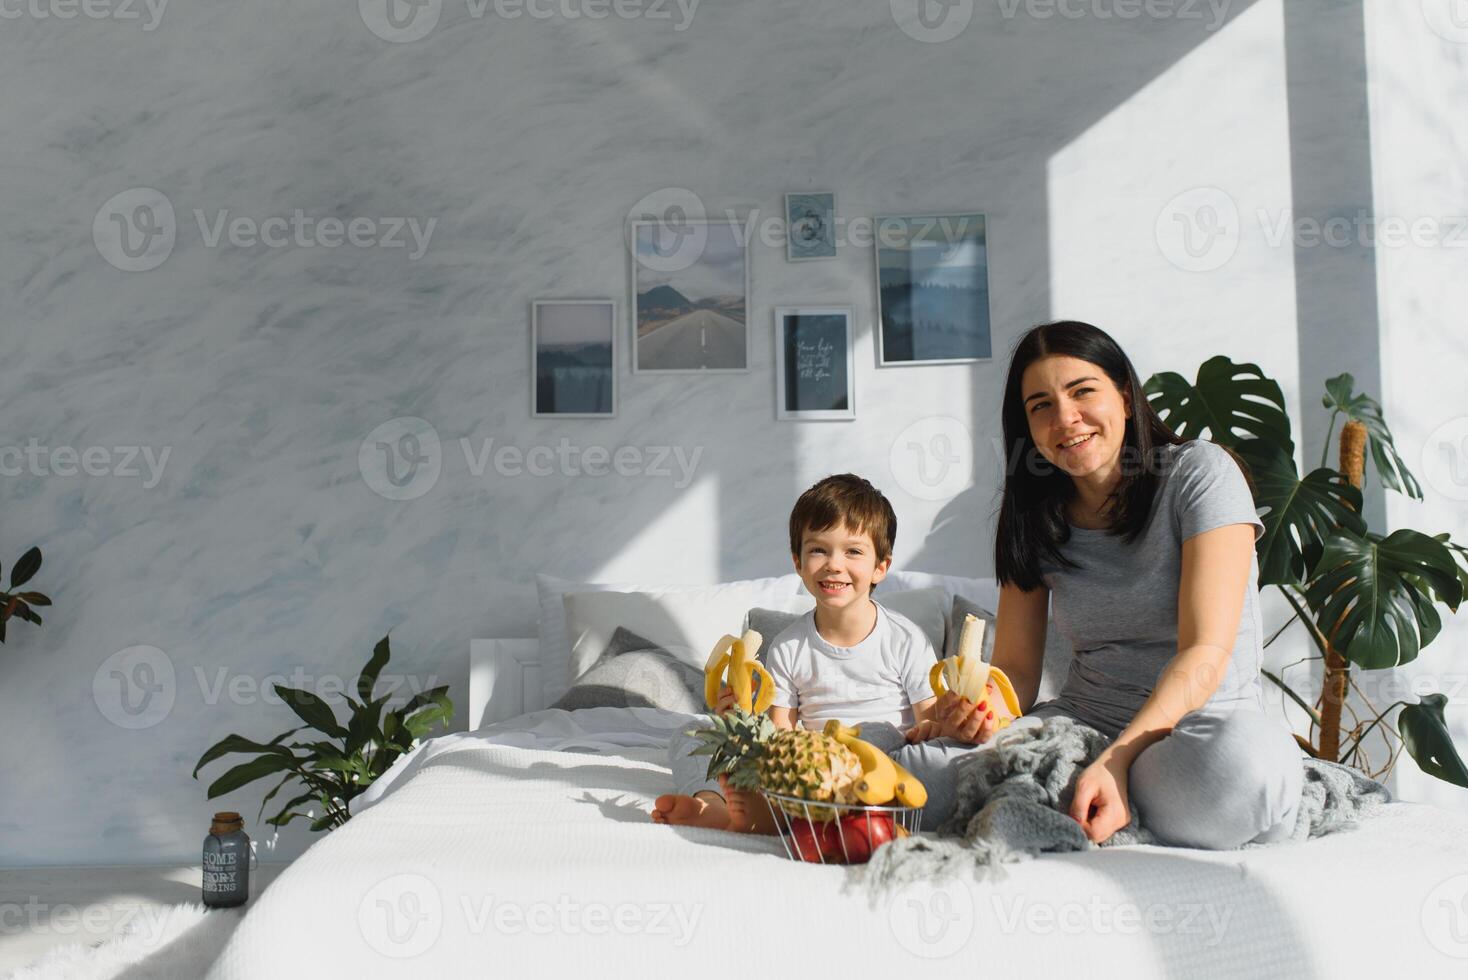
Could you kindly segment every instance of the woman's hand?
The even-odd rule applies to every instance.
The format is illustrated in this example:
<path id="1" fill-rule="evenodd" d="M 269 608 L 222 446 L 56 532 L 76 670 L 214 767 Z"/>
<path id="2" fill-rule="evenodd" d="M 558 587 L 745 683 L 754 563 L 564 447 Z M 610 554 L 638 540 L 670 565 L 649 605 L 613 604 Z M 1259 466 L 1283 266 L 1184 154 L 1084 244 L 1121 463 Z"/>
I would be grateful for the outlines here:
<path id="1" fill-rule="evenodd" d="M 938 723 L 938 734 L 942 737 L 949 737 L 972 744 L 982 744 L 990 739 L 997 729 L 997 719 L 990 701 L 994 689 L 990 688 L 985 699 L 976 704 L 952 692 L 948 692 L 940 696 L 935 707 L 935 717 Z"/>
<path id="2" fill-rule="evenodd" d="M 720 686 L 720 691 L 715 710 L 718 715 L 725 715 L 730 713 L 736 705 L 736 700 L 732 688 L 726 684 Z"/>
<path id="3" fill-rule="evenodd" d="M 1089 839 L 1097 844 L 1101 844 L 1127 825 L 1130 819 L 1127 786 L 1127 765 L 1122 760 L 1104 752 L 1078 776 L 1069 815 L 1078 822 Z"/>

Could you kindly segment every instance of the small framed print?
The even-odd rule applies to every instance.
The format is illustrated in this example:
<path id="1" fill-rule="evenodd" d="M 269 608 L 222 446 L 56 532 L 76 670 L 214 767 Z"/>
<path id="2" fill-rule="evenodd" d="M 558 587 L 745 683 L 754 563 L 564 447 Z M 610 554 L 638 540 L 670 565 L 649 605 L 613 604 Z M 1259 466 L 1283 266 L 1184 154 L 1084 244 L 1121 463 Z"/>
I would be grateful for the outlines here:
<path id="1" fill-rule="evenodd" d="M 775 310 L 775 350 L 777 418 L 783 420 L 855 420 L 853 358 L 852 308 L 848 307 L 780 307 Z"/>
<path id="2" fill-rule="evenodd" d="M 532 303 L 531 332 L 532 372 L 532 417 L 577 418 L 612 418 L 616 416 L 617 379 L 616 358 L 617 311 L 615 301 L 606 299 L 586 300 L 537 300 Z"/>
<path id="3" fill-rule="evenodd" d="M 874 218 L 874 236 L 878 284 L 878 362 L 880 366 L 965 363 L 987 360 L 992 357 L 988 283 L 986 215 L 980 213 L 955 213 L 947 214 Z"/>
<path id="4" fill-rule="evenodd" d="M 829 192 L 813 193 L 786 193 L 785 200 L 787 243 L 787 261 L 797 261 L 835 257 L 836 251 L 834 213 L 834 194 Z"/>
<path id="5" fill-rule="evenodd" d="M 749 286 L 748 241 L 745 228 L 739 220 L 691 219 L 678 222 L 632 220 L 633 373 L 748 373 L 751 341 L 748 326 Z"/>

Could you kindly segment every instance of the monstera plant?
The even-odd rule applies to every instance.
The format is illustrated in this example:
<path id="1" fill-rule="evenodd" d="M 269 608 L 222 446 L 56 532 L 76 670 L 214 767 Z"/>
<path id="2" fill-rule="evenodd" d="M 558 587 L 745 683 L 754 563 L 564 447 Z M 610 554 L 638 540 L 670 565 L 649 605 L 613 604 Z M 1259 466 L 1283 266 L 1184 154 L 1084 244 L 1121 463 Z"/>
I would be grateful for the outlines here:
<path id="1" fill-rule="evenodd" d="M 229 753 L 257 752 L 255 759 L 236 765 L 219 776 L 208 788 L 209 800 L 268 776 L 285 774 L 261 802 L 259 816 L 281 789 L 294 780 L 302 790 L 265 822 L 278 828 L 303 815 L 311 819 L 310 830 L 334 829 L 350 820 L 349 804 L 436 725 L 448 723 L 455 710 L 444 685 L 417 694 L 400 707 L 383 713 L 391 695 L 371 698 L 382 670 L 390 658 L 389 639 L 382 638 L 355 683 L 357 698 L 345 697 L 351 712 L 346 724 L 339 723 L 331 706 L 315 693 L 278 684 L 273 689 L 305 725 L 284 732 L 264 744 L 231 733 L 209 748 L 197 762 L 193 775 L 209 763 Z M 312 739 L 285 741 L 308 728 L 333 741 Z M 320 815 L 302 810 L 307 804 L 319 804 Z"/>
<path id="2" fill-rule="evenodd" d="M 1362 517 L 1362 491 L 1367 451 L 1382 487 L 1421 500 L 1422 491 L 1397 452 L 1379 404 L 1365 394 L 1355 394 L 1353 377 L 1346 373 L 1327 380 L 1322 404 L 1331 414 L 1321 465 L 1303 476 L 1297 471 L 1289 419 L 1280 387 L 1253 364 L 1237 364 L 1220 355 L 1205 362 L 1192 382 L 1170 371 L 1154 375 L 1144 386 L 1149 400 L 1170 428 L 1186 439 L 1206 436 L 1237 453 L 1250 467 L 1255 500 L 1265 532 L 1256 544 L 1260 587 L 1276 586 L 1294 613 L 1270 638 L 1266 647 L 1297 620 L 1305 623 L 1317 653 L 1305 660 L 1323 660 L 1323 686 L 1317 696 L 1306 699 L 1272 671 L 1264 674 L 1310 716 L 1310 735 L 1295 738 L 1314 757 L 1352 764 L 1378 777 L 1392 768 L 1403 746 L 1425 773 L 1468 788 L 1468 770 L 1449 736 L 1445 715 L 1447 697 L 1436 692 L 1413 702 L 1398 700 L 1378 710 L 1358 682 L 1356 671 L 1387 671 L 1415 660 L 1442 630 L 1438 604 L 1456 612 L 1468 585 L 1468 551 L 1442 535 L 1401 528 L 1384 535 L 1370 531 Z M 1380 727 L 1386 735 L 1391 757 L 1373 770 L 1362 749 L 1366 736 Z M 1327 465 L 1336 421 L 1343 416 L 1338 469 Z M 1367 709 L 1361 716 L 1347 698 L 1354 689 Z"/>

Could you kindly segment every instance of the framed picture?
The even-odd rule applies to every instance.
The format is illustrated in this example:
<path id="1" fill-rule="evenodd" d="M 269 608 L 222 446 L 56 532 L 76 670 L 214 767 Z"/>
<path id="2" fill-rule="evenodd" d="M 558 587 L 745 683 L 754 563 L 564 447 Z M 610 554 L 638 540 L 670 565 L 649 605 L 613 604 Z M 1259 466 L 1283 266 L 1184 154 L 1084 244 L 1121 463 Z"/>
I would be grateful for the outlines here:
<path id="1" fill-rule="evenodd" d="M 787 243 L 787 261 L 797 261 L 834 257 L 836 253 L 833 192 L 815 193 L 786 193 L 785 200 Z"/>
<path id="2" fill-rule="evenodd" d="M 992 358 L 988 284 L 986 218 L 981 212 L 874 218 L 874 234 L 878 284 L 878 359 L 881 366 L 975 362 Z"/>
<path id="3" fill-rule="evenodd" d="M 633 371 L 668 373 L 741 373 L 749 371 L 750 333 L 748 328 L 749 284 L 746 231 L 738 220 L 690 219 L 680 224 L 638 220 L 631 221 L 633 264 Z"/>
<path id="4" fill-rule="evenodd" d="M 853 356 L 852 309 L 848 307 L 779 307 L 775 312 L 776 416 L 782 420 L 851 420 L 855 418 Z"/>
<path id="5" fill-rule="evenodd" d="M 615 418 L 617 389 L 616 351 L 617 317 L 615 301 L 607 299 L 586 300 L 537 300 L 532 303 L 531 332 L 532 379 L 531 417 L 580 418 Z"/>

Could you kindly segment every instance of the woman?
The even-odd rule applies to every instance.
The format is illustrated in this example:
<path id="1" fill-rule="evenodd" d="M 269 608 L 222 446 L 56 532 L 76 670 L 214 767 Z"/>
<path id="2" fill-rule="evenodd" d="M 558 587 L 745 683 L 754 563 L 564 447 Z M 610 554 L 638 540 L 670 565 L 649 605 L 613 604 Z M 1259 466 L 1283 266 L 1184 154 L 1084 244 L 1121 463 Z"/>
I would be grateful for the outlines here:
<path id="1" fill-rule="evenodd" d="M 1262 532 L 1244 471 L 1233 455 L 1212 442 L 1179 440 L 1150 407 L 1130 361 L 1111 337 L 1090 324 L 1064 320 L 1035 327 L 1019 341 L 1010 364 L 1002 412 L 1005 442 L 1018 462 L 1006 476 L 996 542 L 996 573 L 1001 589 L 992 662 L 1012 678 L 1022 709 L 1035 701 L 1041 675 L 1048 608 L 1075 653 L 1060 695 L 1026 712 L 1035 718 L 1067 714 L 1114 739 L 1078 778 L 1070 814 L 1098 844 L 1126 825 L 1133 806 L 1142 824 L 1168 844 L 1215 849 L 1290 836 L 1304 776 L 1301 755 L 1284 722 L 1264 715 L 1259 677 L 1262 648 L 1254 541 Z M 999 697 L 977 705 L 949 693 L 937 705 L 936 734 L 971 744 L 987 742 L 1005 711 Z"/>

